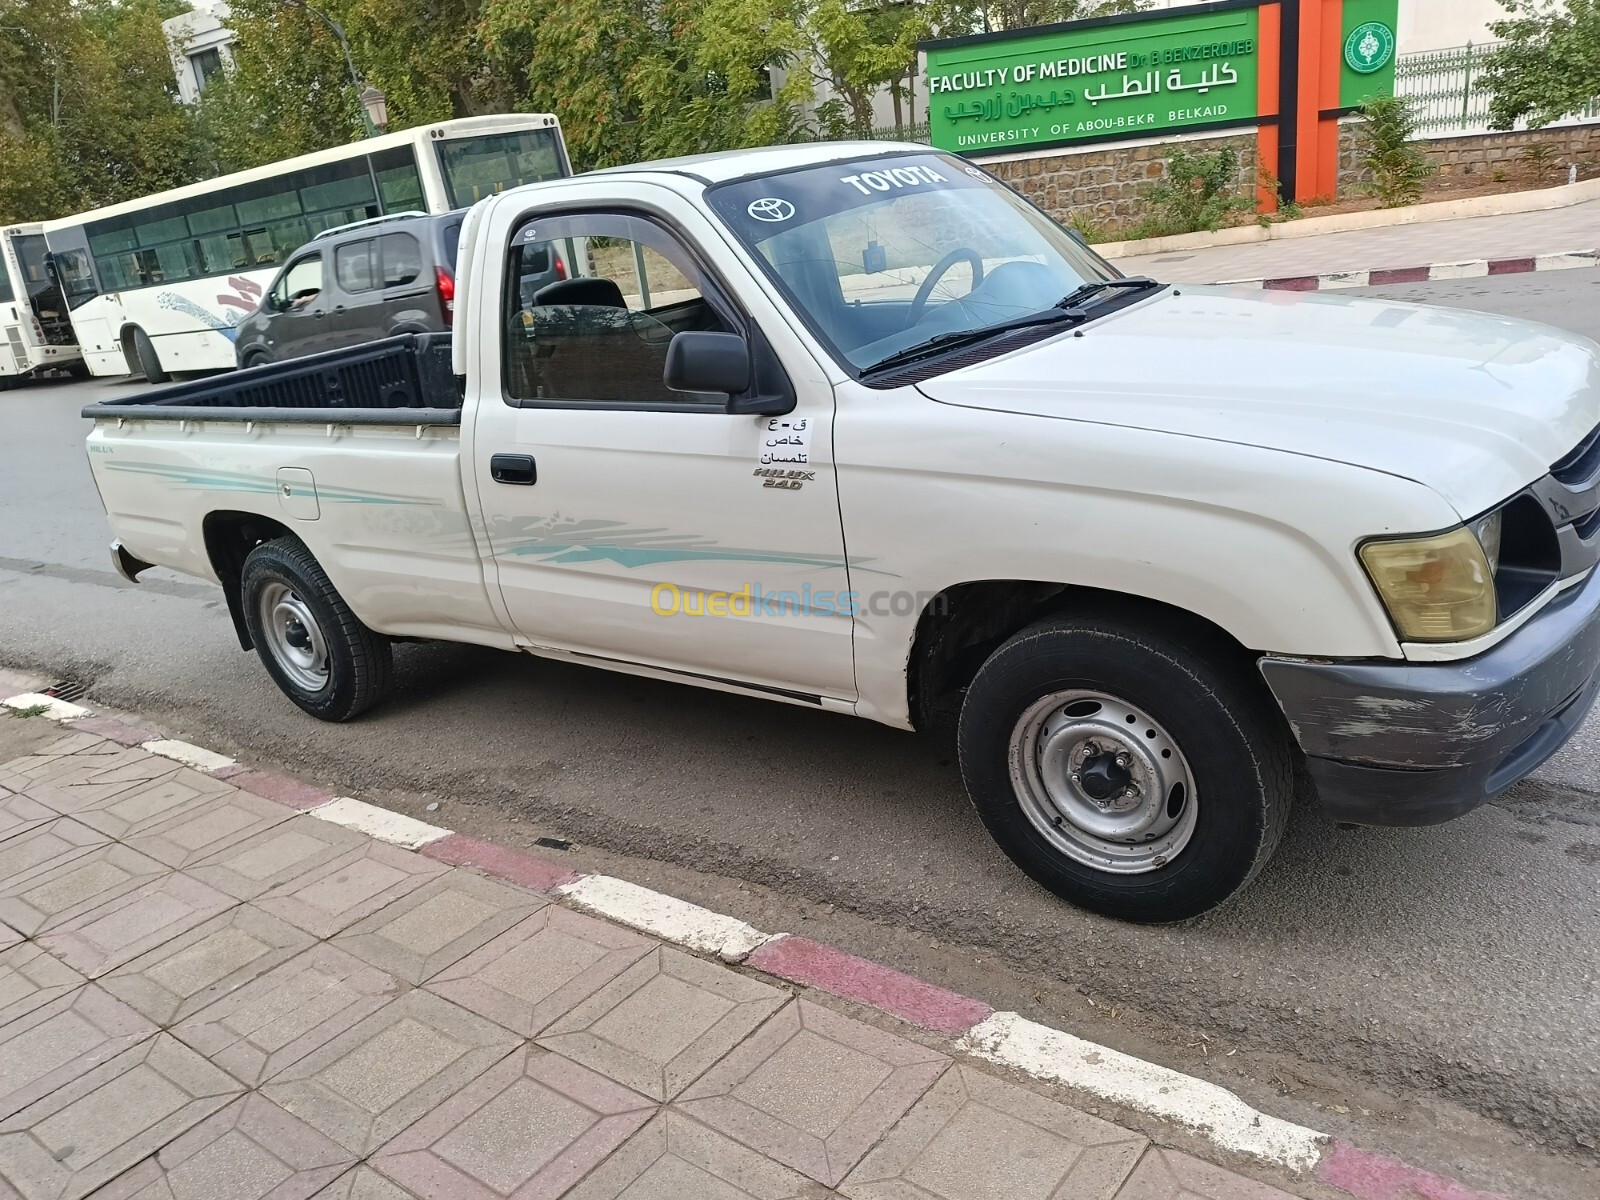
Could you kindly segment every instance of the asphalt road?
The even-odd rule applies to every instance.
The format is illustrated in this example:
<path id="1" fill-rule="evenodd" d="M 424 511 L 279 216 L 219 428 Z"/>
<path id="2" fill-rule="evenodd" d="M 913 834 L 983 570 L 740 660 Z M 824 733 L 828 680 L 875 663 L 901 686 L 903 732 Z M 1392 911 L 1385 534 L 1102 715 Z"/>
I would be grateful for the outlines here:
<path id="1" fill-rule="evenodd" d="M 82 449 L 81 405 L 142 383 L 44 384 L 0 396 L 0 662 L 90 682 L 97 700 L 143 714 L 175 734 L 414 811 L 437 798 L 446 824 L 515 842 L 546 833 L 578 842 L 573 852 L 780 928 L 800 928 L 1189 1070 L 1212 1075 L 1277 1112 L 1412 1150 L 1491 1184 L 1520 1179 L 1518 1195 L 1595 1195 L 1590 1154 L 1600 1117 L 1600 728 L 1593 721 L 1571 748 L 1508 799 L 1446 826 L 1419 830 L 1338 830 L 1312 810 L 1298 813 L 1277 859 L 1237 903 L 1186 927 L 1135 928 L 1081 914 L 1031 885 L 992 846 L 966 803 L 947 751 L 928 741 L 861 721 L 485 651 L 440 645 L 399 647 L 399 696 L 381 711 L 348 726 L 324 726 L 298 713 L 238 646 L 217 589 L 160 571 L 129 587 L 108 569 L 106 527 Z M 1381 289 L 1381 294 L 1540 319 L 1600 338 L 1600 272 L 1585 271 Z M 1538 1145 L 1570 1155 L 1558 1169 L 1540 1166 Z M 1534 1155 L 1510 1170 L 1505 1155 Z M 1447 1150 L 1429 1132 L 1456 1138 Z"/>

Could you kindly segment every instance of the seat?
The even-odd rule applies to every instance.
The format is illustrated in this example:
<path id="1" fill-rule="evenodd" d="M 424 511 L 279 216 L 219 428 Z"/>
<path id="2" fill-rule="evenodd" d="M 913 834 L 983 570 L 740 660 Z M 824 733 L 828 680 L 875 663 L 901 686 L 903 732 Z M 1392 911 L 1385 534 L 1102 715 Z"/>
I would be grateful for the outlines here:
<path id="1" fill-rule="evenodd" d="M 627 309 L 624 297 L 619 285 L 614 280 L 592 277 L 580 277 L 547 284 L 534 295 L 535 306 L 576 306 Z"/>

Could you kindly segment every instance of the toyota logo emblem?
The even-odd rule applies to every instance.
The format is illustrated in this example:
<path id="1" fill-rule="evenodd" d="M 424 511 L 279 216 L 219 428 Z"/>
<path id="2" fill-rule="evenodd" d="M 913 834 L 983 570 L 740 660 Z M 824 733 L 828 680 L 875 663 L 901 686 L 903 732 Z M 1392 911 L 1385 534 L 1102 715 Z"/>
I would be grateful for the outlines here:
<path id="1" fill-rule="evenodd" d="M 795 206 L 785 199 L 774 197 L 766 197 L 752 201 L 747 208 L 748 215 L 755 220 L 771 223 L 787 221 L 795 215 Z"/>

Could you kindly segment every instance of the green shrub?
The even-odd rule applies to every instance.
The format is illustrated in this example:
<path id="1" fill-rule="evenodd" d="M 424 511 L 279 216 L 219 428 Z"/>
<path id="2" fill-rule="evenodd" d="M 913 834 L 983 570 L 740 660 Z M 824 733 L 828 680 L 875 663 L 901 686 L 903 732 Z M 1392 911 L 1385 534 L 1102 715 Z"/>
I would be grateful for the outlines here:
<path id="1" fill-rule="evenodd" d="M 1377 196 L 1384 208 L 1415 204 L 1422 196 L 1424 182 L 1436 171 L 1415 143 L 1416 129 L 1416 114 L 1409 100 L 1391 96 L 1369 99 L 1360 108 L 1360 130 L 1364 148 L 1363 164 L 1372 174 L 1373 182 L 1364 189 Z"/>
<path id="2" fill-rule="evenodd" d="M 1168 159 L 1165 176 L 1147 193 L 1146 200 L 1153 211 L 1135 226 L 1133 237 L 1155 237 L 1218 229 L 1232 214 L 1253 211 L 1254 197 L 1242 191 L 1240 184 L 1240 159 L 1237 149 L 1222 147 L 1212 151 L 1194 152 L 1180 146 Z"/>

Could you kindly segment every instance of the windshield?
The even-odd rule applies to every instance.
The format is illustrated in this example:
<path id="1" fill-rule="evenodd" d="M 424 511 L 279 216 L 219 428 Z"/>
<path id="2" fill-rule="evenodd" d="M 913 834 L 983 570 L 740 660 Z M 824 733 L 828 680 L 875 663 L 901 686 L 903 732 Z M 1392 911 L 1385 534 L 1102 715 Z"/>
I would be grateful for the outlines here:
<path id="1" fill-rule="evenodd" d="M 513 187 L 561 177 L 566 174 L 555 129 L 539 129 L 460 137 L 437 142 L 437 151 L 446 191 L 452 208 L 467 207 L 486 197 Z"/>
<path id="2" fill-rule="evenodd" d="M 1114 278 L 1116 272 L 1058 225 L 976 168 L 948 156 L 930 153 L 841 162 L 720 185 L 708 192 L 713 209 L 758 256 L 811 326 L 844 362 L 860 371 L 930 339 L 957 340 L 961 335 L 1048 309 L 1087 282 Z"/>

